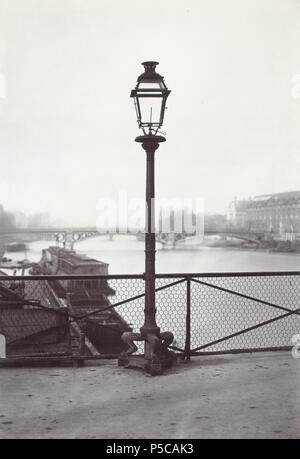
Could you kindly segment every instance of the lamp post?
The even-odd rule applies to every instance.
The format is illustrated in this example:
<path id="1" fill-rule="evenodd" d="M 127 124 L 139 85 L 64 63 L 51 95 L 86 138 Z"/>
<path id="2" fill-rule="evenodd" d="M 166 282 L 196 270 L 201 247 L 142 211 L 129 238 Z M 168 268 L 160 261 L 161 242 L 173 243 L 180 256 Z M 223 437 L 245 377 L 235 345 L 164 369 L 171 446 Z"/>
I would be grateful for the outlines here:
<path id="1" fill-rule="evenodd" d="M 119 365 L 124 366 L 141 367 L 151 374 L 160 374 L 165 366 L 169 366 L 174 358 L 174 354 L 167 350 L 173 339 L 173 334 L 169 332 L 161 332 L 156 322 L 155 285 L 155 259 L 156 249 L 155 226 L 155 210 L 154 206 L 155 192 L 155 153 L 161 143 L 166 141 L 165 137 L 158 135 L 159 129 L 163 123 L 167 99 L 170 93 L 164 82 L 164 78 L 156 72 L 157 62 L 148 61 L 143 63 L 145 71 L 139 77 L 135 88 L 130 95 L 134 100 L 139 128 L 143 130 L 143 135 L 137 137 L 135 141 L 141 143 L 143 148 L 146 152 L 146 203 L 145 268 L 144 278 L 145 282 L 145 319 L 139 333 L 125 332 L 122 336 L 123 341 L 127 344 L 127 348 L 119 358 Z M 144 341 L 145 345 L 144 357 L 131 356 L 138 349 L 133 341 Z"/>

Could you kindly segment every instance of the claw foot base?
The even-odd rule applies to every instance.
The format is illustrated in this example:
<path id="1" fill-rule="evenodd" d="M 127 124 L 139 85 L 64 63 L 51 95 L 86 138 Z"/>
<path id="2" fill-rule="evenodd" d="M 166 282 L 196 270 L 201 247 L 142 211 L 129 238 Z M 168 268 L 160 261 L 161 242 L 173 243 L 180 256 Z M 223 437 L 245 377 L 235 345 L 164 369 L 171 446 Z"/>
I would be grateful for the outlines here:
<path id="1" fill-rule="evenodd" d="M 138 333 L 126 332 L 122 336 L 123 341 L 127 346 L 124 352 L 119 356 L 118 365 L 127 368 L 131 368 L 143 370 L 150 375 L 153 376 L 162 374 L 163 370 L 172 366 L 177 361 L 175 353 L 169 350 L 168 347 L 173 341 L 173 334 L 169 332 L 160 333 L 159 337 L 149 333 L 146 337 Z M 150 357 L 145 358 L 145 356 L 131 355 L 137 351 L 137 348 L 133 341 L 144 341 L 150 345 Z"/>

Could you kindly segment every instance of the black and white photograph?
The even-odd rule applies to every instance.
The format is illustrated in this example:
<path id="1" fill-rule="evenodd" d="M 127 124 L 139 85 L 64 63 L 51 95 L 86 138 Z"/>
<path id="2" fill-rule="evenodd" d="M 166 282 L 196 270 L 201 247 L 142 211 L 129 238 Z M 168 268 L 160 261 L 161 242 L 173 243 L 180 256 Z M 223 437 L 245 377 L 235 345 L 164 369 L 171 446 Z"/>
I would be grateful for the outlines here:
<path id="1" fill-rule="evenodd" d="M 200 439 L 300 439 L 300 0 L 75 0 L 0 0 L 0 439 L 97 439 L 104 457 L 160 455 L 200 456 Z"/>

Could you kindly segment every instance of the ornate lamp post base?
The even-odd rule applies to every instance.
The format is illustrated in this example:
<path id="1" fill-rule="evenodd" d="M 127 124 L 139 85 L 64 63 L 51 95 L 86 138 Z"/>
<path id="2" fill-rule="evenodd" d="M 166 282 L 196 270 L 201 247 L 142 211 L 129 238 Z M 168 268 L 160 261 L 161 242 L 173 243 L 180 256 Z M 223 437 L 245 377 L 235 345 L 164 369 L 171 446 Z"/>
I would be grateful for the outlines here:
<path id="1" fill-rule="evenodd" d="M 122 334 L 122 339 L 127 346 L 127 349 L 119 356 L 118 365 L 128 368 L 141 369 L 152 376 L 161 374 L 165 368 L 171 367 L 176 361 L 176 357 L 175 353 L 169 350 L 168 347 L 173 341 L 174 337 L 171 332 L 164 332 L 157 335 L 150 333 L 145 336 L 140 333 L 126 332 Z M 138 349 L 134 342 L 135 341 L 145 341 L 145 347 L 146 351 L 145 356 L 132 355 Z"/>

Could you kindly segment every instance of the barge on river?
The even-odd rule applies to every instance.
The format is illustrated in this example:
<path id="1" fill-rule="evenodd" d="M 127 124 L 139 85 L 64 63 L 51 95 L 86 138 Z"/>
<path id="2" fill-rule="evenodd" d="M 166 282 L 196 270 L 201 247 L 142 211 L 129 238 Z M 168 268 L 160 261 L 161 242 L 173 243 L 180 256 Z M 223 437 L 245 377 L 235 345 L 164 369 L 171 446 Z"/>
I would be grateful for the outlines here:
<path id="1" fill-rule="evenodd" d="M 121 315 L 113 308 L 106 309 L 111 305 L 110 298 L 115 295 L 115 291 L 111 288 L 106 279 L 74 280 L 57 280 L 49 280 L 49 284 L 59 298 L 66 300 L 71 316 L 81 317 L 93 312 L 98 311 L 94 314 L 89 316 L 82 320 L 78 320 L 78 325 L 90 341 L 101 354 L 118 354 L 124 349 L 124 344 L 121 339 L 121 336 L 124 331 L 131 331 L 131 328 Z M 42 257 L 35 269 L 35 274 L 52 275 L 108 275 L 108 264 L 77 253 L 72 250 L 56 247 L 50 247 L 42 251 Z"/>

